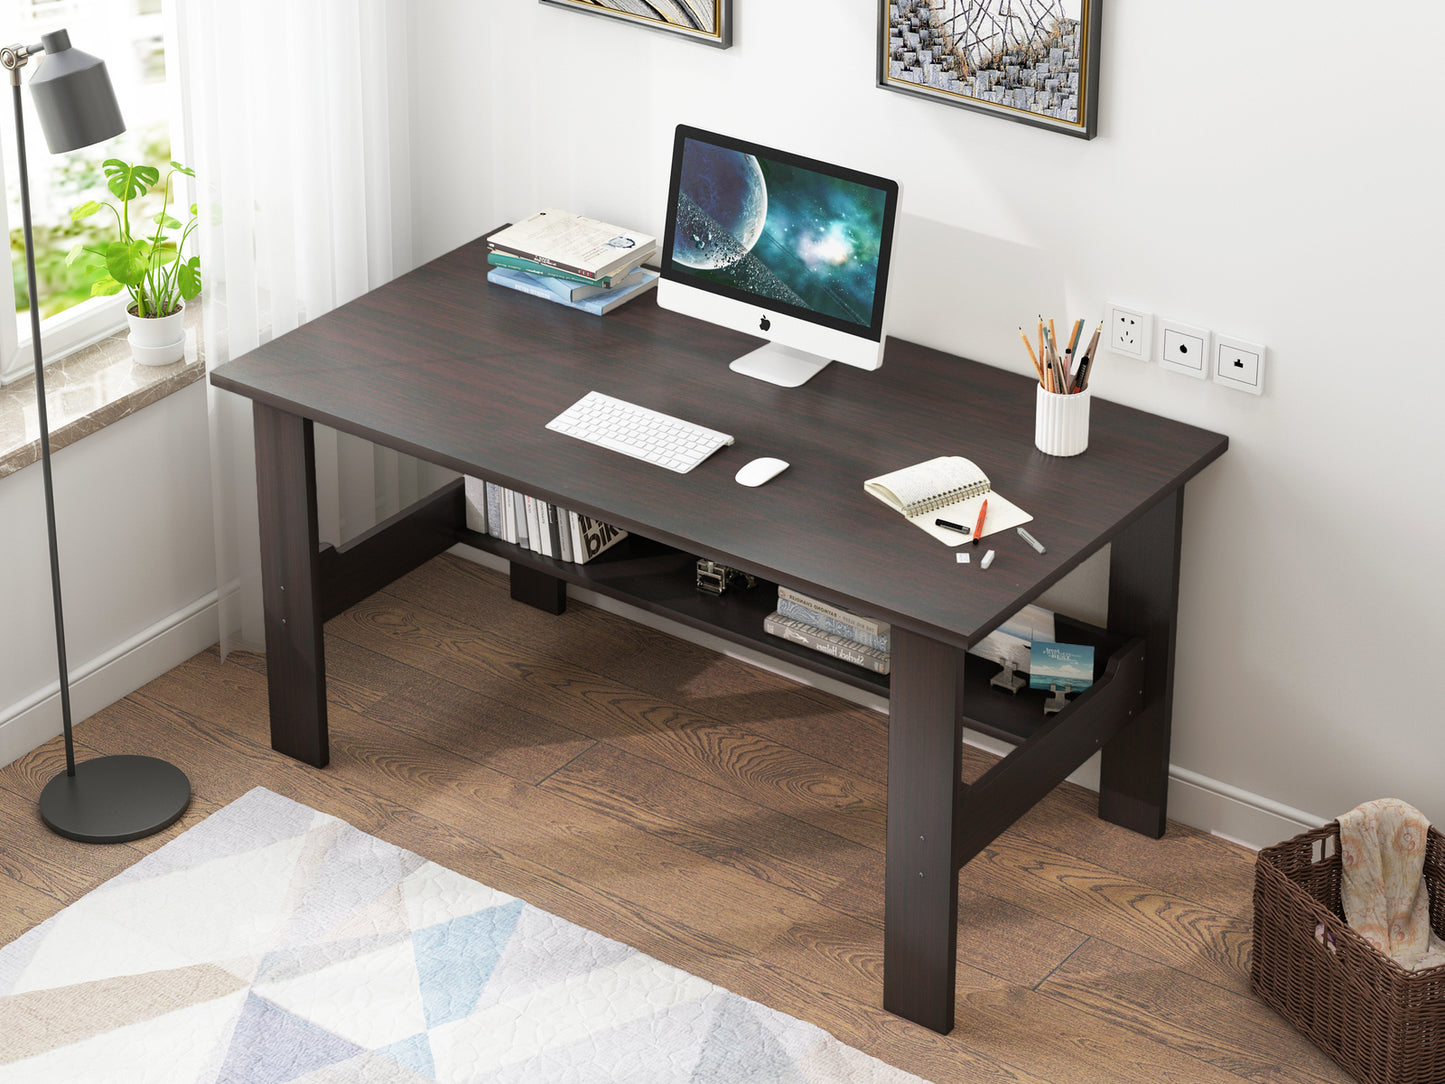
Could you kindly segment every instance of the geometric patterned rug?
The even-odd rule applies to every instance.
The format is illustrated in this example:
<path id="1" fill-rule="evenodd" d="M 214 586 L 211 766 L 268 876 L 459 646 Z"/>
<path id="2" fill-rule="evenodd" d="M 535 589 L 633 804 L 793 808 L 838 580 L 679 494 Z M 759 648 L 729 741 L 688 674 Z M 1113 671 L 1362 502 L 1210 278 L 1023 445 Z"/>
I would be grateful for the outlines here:
<path id="1" fill-rule="evenodd" d="M 0 950 L 0 1082 L 61 1081 L 354 1084 L 441 1082 L 621 1084 L 779 1082 L 917 1083 L 920 1079 L 846 1046 L 821 1029 L 763 1006 L 357 830 L 344 822 L 257 787 Z"/>

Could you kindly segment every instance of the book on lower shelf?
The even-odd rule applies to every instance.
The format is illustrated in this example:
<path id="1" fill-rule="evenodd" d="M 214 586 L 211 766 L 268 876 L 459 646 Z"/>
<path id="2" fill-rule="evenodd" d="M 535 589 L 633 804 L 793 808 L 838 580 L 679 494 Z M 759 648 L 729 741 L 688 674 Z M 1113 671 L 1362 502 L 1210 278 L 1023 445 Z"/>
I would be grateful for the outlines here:
<path id="1" fill-rule="evenodd" d="M 627 537 L 625 530 L 528 494 L 467 475 L 464 480 L 467 529 L 563 562 L 582 564 L 595 558 Z"/>
<path id="2" fill-rule="evenodd" d="M 785 639 L 873 672 L 886 675 L 890 672 L 890 653 L 783 615 L 775 611 L 764 618 L 763 626 L 765 633 Z"/>
<path id="3" fill-rule="evenodd" d="M 780 616 L 791 618 L 818 629 L 835 634 L 884 652 L 890 650 L 890 628 L 888 624 L 858 615 L 786 587 L 779 585 L 777 611 Z"/>

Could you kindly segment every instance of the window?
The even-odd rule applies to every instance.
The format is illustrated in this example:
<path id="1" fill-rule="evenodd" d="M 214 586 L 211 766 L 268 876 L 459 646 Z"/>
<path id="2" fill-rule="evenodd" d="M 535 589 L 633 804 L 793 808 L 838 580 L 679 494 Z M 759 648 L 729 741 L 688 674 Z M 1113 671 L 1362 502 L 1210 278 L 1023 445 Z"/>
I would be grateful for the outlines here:
<path id="1" fill-rule="evenodd" d="M 0 34 L 6 42 L 37 43 L 44 32 L 67 28 L 76 47 L 105 60 L 128 130 L 114 140 L 62 155 L 49 155 L 29 92 L 22 87 L 33 233 L 44 352 L 47 363 L 123 327 L 127 294 L 92 298 L 89 287 L 65 261 L 73 245 L 113 237 L 114 221 L 105 213 L 72 223 L 71 208 L 90 199 L 109 199 L 101 163 L 112 157 L 164 167 L 171 160 L 169 98 L 166 86 L 165 21 L 161 0 L 0 0 Z M 13 120 L 0 121 L 6 200 L 0 218 L 9 234 L 12 290 L 0 303 L 0 385 L 33 371 L 28 293 Z M 38 54 L 21 72 L 22 84 L 28 81 L 44 54 Z M 159 199 L 154 208 L 142 207 L 142 215 L 159 211 Z"/>

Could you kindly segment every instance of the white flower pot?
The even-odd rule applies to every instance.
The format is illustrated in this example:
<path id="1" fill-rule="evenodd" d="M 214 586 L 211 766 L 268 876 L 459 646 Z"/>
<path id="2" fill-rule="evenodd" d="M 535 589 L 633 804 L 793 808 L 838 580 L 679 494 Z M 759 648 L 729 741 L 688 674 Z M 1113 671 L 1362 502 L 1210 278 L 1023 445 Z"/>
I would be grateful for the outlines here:
<path id="1" fill-rule="evenodd" d="M 167 316 L 152 318 L 143 318 L 135 315 L 133 309 L 127 311 L 127 317 L 130 328 L 129 341 L 134 359 L 137 363 L 147 365 L 169 365 L 183 360 L 185 340 L 184 320 L 185 316 L 185 303 L 181 302 L 177 311 Z"/>

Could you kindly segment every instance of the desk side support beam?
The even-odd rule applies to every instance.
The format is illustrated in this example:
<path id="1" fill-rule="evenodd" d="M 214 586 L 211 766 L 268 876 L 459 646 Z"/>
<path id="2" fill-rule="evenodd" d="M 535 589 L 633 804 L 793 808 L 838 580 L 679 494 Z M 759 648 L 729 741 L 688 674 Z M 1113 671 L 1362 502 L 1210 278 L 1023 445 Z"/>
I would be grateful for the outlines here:
<path id="1" fill-rule="evenodd" d="M 892 683 L 890 700 L 884 951 L 884 1009 L 944 1034 L 954 1026 L 958 884 L 954 859 L 954 829 L 961 778 L 961 725 L 965 653 L 895 625 L 892 635 Z"/>
<path id="2" fill-rule="evenodd" d="M 272 747 L 278 751 L 317 768 L 329 762 L 326 709 L 324 648 L 313 425 L 310 421 L 257 402 L 253 405 L 265 636 Z"/>
<path id="3" fill-rule="evenodd" d="M 1112 632 L 1145 639 L 1142 711 L 1104 746 L 1100 769 L 1099 817 L 1154 838 L 1162 837 L 1166 827 L 1173 682 L 1176 638 L 1184 492 L 1182 485 L 1152 507 L 1112 540 L 1107 624 Z"/>

